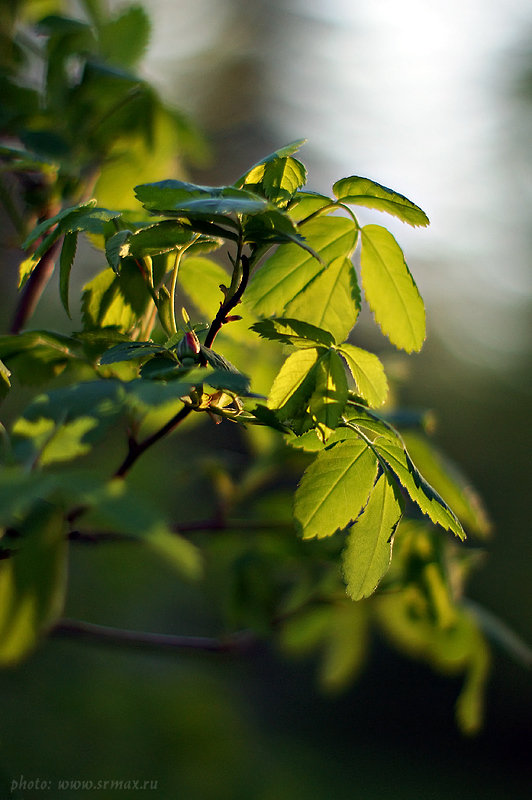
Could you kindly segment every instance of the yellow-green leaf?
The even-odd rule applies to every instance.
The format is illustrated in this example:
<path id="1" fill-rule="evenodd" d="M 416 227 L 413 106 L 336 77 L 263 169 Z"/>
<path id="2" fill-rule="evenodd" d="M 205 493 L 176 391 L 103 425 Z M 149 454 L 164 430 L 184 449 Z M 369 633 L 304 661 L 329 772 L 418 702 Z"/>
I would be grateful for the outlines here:
<path id="1" fill-rule="evenodd" d="M 323 439 L 327 439 L 336 427 L 347 402 L 348 389 L 344 366 L 338 354 L 333 350 L 328 350 L 320 358 L 316 366 L 316 377 L 315 390 L 309 401 L 310 412 Z"/>
<path id="2" fill-rule="evenodd" d="M 388 385 L 383 366 L 379 358 L 374 354 L 350 344 L 343 344 L 339 349 L 340 354 L 344 357 L 356 383 L 358 392 L 367 402 L 372 407 L 380 406 L 385 402 L 388 392 Z"/>
<path id="3" fill-rule="evenodd" d="M 344 203 L 358 205 L 386 212 L 413 226 L 429 226 L 429 220 L 425 213 L 419 207 L 402 195 L 369 179 L 355 176 L 338 180 L 333 186 L 333 190 L 337 198 Z"/>
<path id="4" fill-rule="evenodd" d="M 340 256 L 349 257 L 355 248 L 357 239 L 357 227 L 351 219 L 336 217 L 321 217 L 312 220 L 300 228 L 306 244 L 321 257 L 321 263 L 310 253 L 293 243 L 281 245 L 252 278 L 245 296 L 259 316 L 283 316 L 287 306 L 323 269 L 323 264 L 327 265 Z M 319 326 L 319 321 L 313 318 L 310 322 Z"/>
<path id="5" fill-rule="evenodd" d="M 420 350 L 425 338 L 425 311 L 423 301 L 406 263 L 401 249 L 390 232 L 378 225 L 367 225 L 362 230 L 361 270 L 363 287 L 366 299 L 382 331 L 395 346 L 409 352 Z"/>
<path id="6" fill-rule="evenodd" d="M 273 383 L 267 402 L 269 408 L 280 410 L 282 419 L 286 419 L 296 414 L 306 405 L 315 386 L 314 369 L 319 356 L 319 350 L 315 348 L 308 348 L 294 352 L 289 356 L 282 366 Z"/>
<path id="7" fill-rule="evenodd" d="M 354 268 L 349 258 L 339 256 L 313 278 L 313 280 L 286 305 L 286 313 L 291 317 L 311 323 L 330 332 L 337 343 L 344 341 L 355 324 L 360 308 L 360 293 Z"/>
<path id="8" fill-rule="evenodd" d="M 349 596 L 355 601 L 371 595 L 389 568 L 392 554 L 393 536 L 402 514 L 402 502 L 396 485 L 384 473 L 376 483 L 366 507 L 350 531 L 345 549 L 342 556 L 343 570 Z"/>
<path id="9" fill-rule="evenodd" d="M 377 475 L 377 460 L 371 449 L 353 432 L 347 431 L 349 438 L 321 452 L 305 472 L 295 495 L 294 515 L 304 539 L 326 537 L 346 528 L 356 519 L 362 509 L 366 504 Z"/>

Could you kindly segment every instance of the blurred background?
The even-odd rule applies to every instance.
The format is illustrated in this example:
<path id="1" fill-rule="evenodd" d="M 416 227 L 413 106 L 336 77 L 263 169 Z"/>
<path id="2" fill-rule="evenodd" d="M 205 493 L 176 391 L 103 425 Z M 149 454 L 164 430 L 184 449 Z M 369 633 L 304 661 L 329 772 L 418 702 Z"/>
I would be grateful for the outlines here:
<path id="1" fill-rule="evenodd" d="M 212 160 L 191 172 L 191 178 L 204 183 L 233 182 L 252 162 L 295 138 L 309 139 L 300 156 L 309 168 L 311 189 L 328 193 L 334 180 L 352 174 L 370 177 L 406 195 L 428 212 L 432 227 L 419 231 L 385 220 L 403 248 L 426 304 L 430 335 L 422 352 L 401 362 L 406 375 L 400 398 L 407 405 L 432 409 L 438 421 L 437 441 L 461 464 L 486 501 L 496 530 L 468 592 L 530 643 L 532 639 L 530 495 L 531 491 L 532 307 L 532 6 L 525 0 L 447 0 L 440 2 L 373 0 L 154 0 L 145 4 L 154 22 L 143 70 L 164 96 L 202 126 L 212 146 Z M 266 647 L 244 659 L 130 653 L 53 640 L 17 672 L 2 674 L 1 769 L 6 777 L 136 777 L 160 781 L 156 796 L 189 800 L 319 800 L 342 798 L 529 798 L 532 703 L 530 672 L 495 651 L 485 728 L 475 740 L 462 739 L 454 725 L 452 710 L 459 684 L 401 657 L 376 640 L 365 672 L 354 687 L 336 698 L 316 691 L 312 663 L 287 663 Z M 112 623 L 114 617 L 127 624 L 132 580 L 158 587 L 145 608 L 131 612 L 130 624 L 194 634 L 210 610 L 177 612 L 190 590 L 181 592 L 156 563 L 125 563 L 123 550 L 79 554 L 79 562 L 91 561 L 88 572 L 72 561 L 80 595 L 71 598 L 70 613 Z M 392 357 L 383 340 L 372 339 L 373 346 Z M 380 221 L 378 213 L 364 212 L 363 221 Z"/>

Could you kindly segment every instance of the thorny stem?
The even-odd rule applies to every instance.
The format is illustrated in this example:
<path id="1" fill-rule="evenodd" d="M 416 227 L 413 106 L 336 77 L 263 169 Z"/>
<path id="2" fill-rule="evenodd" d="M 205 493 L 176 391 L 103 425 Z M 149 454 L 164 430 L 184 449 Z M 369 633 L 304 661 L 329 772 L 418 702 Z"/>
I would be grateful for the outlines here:
<path id="1" fill-rule="evenodd" d="M 239 284 L 235 292 L 228 297 L 226 301 L 222 303 L 210 327 L 205 340 L 205 346 L 210 348 L 216 336 L 223 325 L 228 321 L 227 318 L 231 310 L 235 308 L 241 300 L 248 283 L 250 270 L 249 258 L 241 253 L 239 260 L 242 266 L 242 272 Z M 236 262 L 235 270 L 238 270 L 238 262 Z"/>
<path id="2" fill-rule="evenodd" d="M 62 637 L 87 639 L 98 643 L 122 646 L 128 646 L 157 649 L 219 653 L 240 653 L 248 651 L 257 641 L 256 637 L 250 632 L 242 631 L 219 638 L 173 635 L 139 631 L 135 631 L 109 627 L 72 619 L 63 619 L 56 624 L 52 631 L 53 635 Z"/>

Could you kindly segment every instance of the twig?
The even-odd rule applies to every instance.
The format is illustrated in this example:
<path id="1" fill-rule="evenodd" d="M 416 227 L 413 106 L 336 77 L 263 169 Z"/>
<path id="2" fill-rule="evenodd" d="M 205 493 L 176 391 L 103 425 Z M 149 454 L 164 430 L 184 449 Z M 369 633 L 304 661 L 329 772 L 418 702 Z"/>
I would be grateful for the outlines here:
<path id="1" fill-rule="evenodd" d="M 124 477 L 129 471 L 140 456 L 150 447 L 177 427 L 189 414 L 193 409 L 186 405 L 163 426 L 150 436 L 140 442 L 130 438 L 128 452 L 123 462 L 115 472 L 113 477 Z"/>
<path id="2" fill-rule="evenodd" d="M 52 635 L 68 638 L 80 638 L 117 646 L 129 646 L 156 649 L 220 653 L 245 653 L 258 641 L 252 632 L 242 631 L 219 638 L 173 635 L 121 629 L 70 619 L 61 619 L 51 631 Z"/>
<path id="3" fill-rule="evenodd" d="M 210 327 L 205 340 L 205 347 L 210 348 L 216 336 L 222 327 L 228 320 L 227 318 L 230 311 L 237 306 L 240 301 L 247 286 L 250 270 L 249 259 L 243 254 L 240 259 L 242 266 L 242 276 L 237 289 L 233 295 L 227 299 L 227 301 L 221 305 Z"/>

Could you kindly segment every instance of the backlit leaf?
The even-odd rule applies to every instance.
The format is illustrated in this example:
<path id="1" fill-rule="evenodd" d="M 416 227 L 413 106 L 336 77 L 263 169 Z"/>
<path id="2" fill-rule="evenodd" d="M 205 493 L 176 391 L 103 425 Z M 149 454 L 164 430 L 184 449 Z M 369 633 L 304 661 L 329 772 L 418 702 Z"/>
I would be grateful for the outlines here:
<path id="1" fill-rule="evenodd" d="M 377 482 L 366 507 L 349 532 L 346 546 L 342 555 L 343 570 L 349 596 L 355 601 L 372 595 L 391 563 L 393 537 L 402 513 L 401 499 L 396 486 L 383 473 Z"/>
<path id="2" fill-rule="evenodd" d="M 351 219 L 336 217 L 320 217 L 309 222 L 300 229 L 306 242 L 322 259 L 322 264 L 309 253 L 294 244 L 281 245 L 252 278 L 245 297 L 252 305 L 256 313 L 261 316 L 283 316 L 286 308 L 296 297 L 323 269 L 323 264 L 327 265 L 339 257 L 349 257 L 356 246 L 357 230 L 355 223 Z M 316 319 L 306 320 L 316 324 Z"/>
<path id="3" fill-rule="evenodd" d="M 305 472 L 295 495 L 294 516 L 304 539 L 326 537 L 346 528 L 355 520 L 367 502 L 376 478 L 378 462 L 370 448 L 354 434 L 342 442 L 322 451 Z"/>
<path id="4" fill-rule="evenodd" d="M 268 399 L 268 407 L 277 410 L 279 419 L 284 420 L 296 416 L 305 408 L 315 386 L 315 369 L 319 354 L 319 350 L 315 347 L 296 351 L 287 358 L 276 377 L 270 391 Z"/>
<path id="5" fill-rule="evenodd" d="M 361 272 L 363 285 L 366 299 L 381 329 L 394 345 L 409 352 L 420 350 L 425 338 L 425 313 L 423 301 L 404 259 L 403 253 L 391 233 L 381 226 L 367 225 L 362 230 Z"/>
<path id="6" fill-rule="evenodd" d="M 333 189 L 335 196 L 344 203 L 358 205 L 386 212 L 413 226 L 427 226 L 430 222 L 425 213 L 419 207 L 402 195 L 369 179 L 356 176 L 352 176 L 338 181 L 334 184 Z"/>
<path id="7" fill-rule="evenodd" d="M 382 439 L 376 439 L 373 446 L 378 454 L 382 457 L 393 473 L 407 491 L 410 497 L 419 507 L 423 513 L 428 515 L 431 520 L 445 529 L 450 530 L 461 539 L 465 539 L 465 534 L 461 525 L 455 515 L 445 502 L 423 477 L 412 461 L 406 450 L 402 447 L 400 443 Z"/>
<path id="8" fill-rule="evenodd" d="M 283 318 L 274 318 L 258 321 L 250 327 L 263 338 L 289 345 L 300 347 L 307 347 L 319 344 L 329 347 L 334 344 L 334 340 L 332 336 L 329 332 L 309 323 L 297 319 Z"/>
<path id="9" fill-rule="evenodd" d="M 388 384 L 382 363 L 376 355 L 347 343 L 340 346 L 339 351 L 346 361 L 356 383 L 359 394 L 367 401 L 370 406 L 379 406 L 383 404 L 388 394 Z"/>
<path id="10" fill-rule="evenodd" d="M 347 380 L 343 363 L 337 353 L 333 350 L 328 350 L 319 358 L 315 370 L 315 390 L 309 401 L 310 412 L 323 439 L 327 439 L 336 427 L 345 407 L 348 394 Z"/>
<path id="11" fill-rule="evenodd" d="M 413 460 L 426 479 L 450 506 L 467 530 L 472 532 L 482 537 L 486 537 L 490 533 L 491 524 L 481 500 L 476 492 L 452 463 L 426 438 L 414 433 L 408 432 L 403 434 L 404 441 Z"/>
<path id="12" fill-rule="evenodd" d="M 314 324 L 329 331 L 337 342 L 344 341 L 355 324 L 360 307 L 360 293 L 354 268 L 350 260 L 342 256 L 334 260 L 326 267 L 290 302 L 286 306 L 286 314 Z"/>

